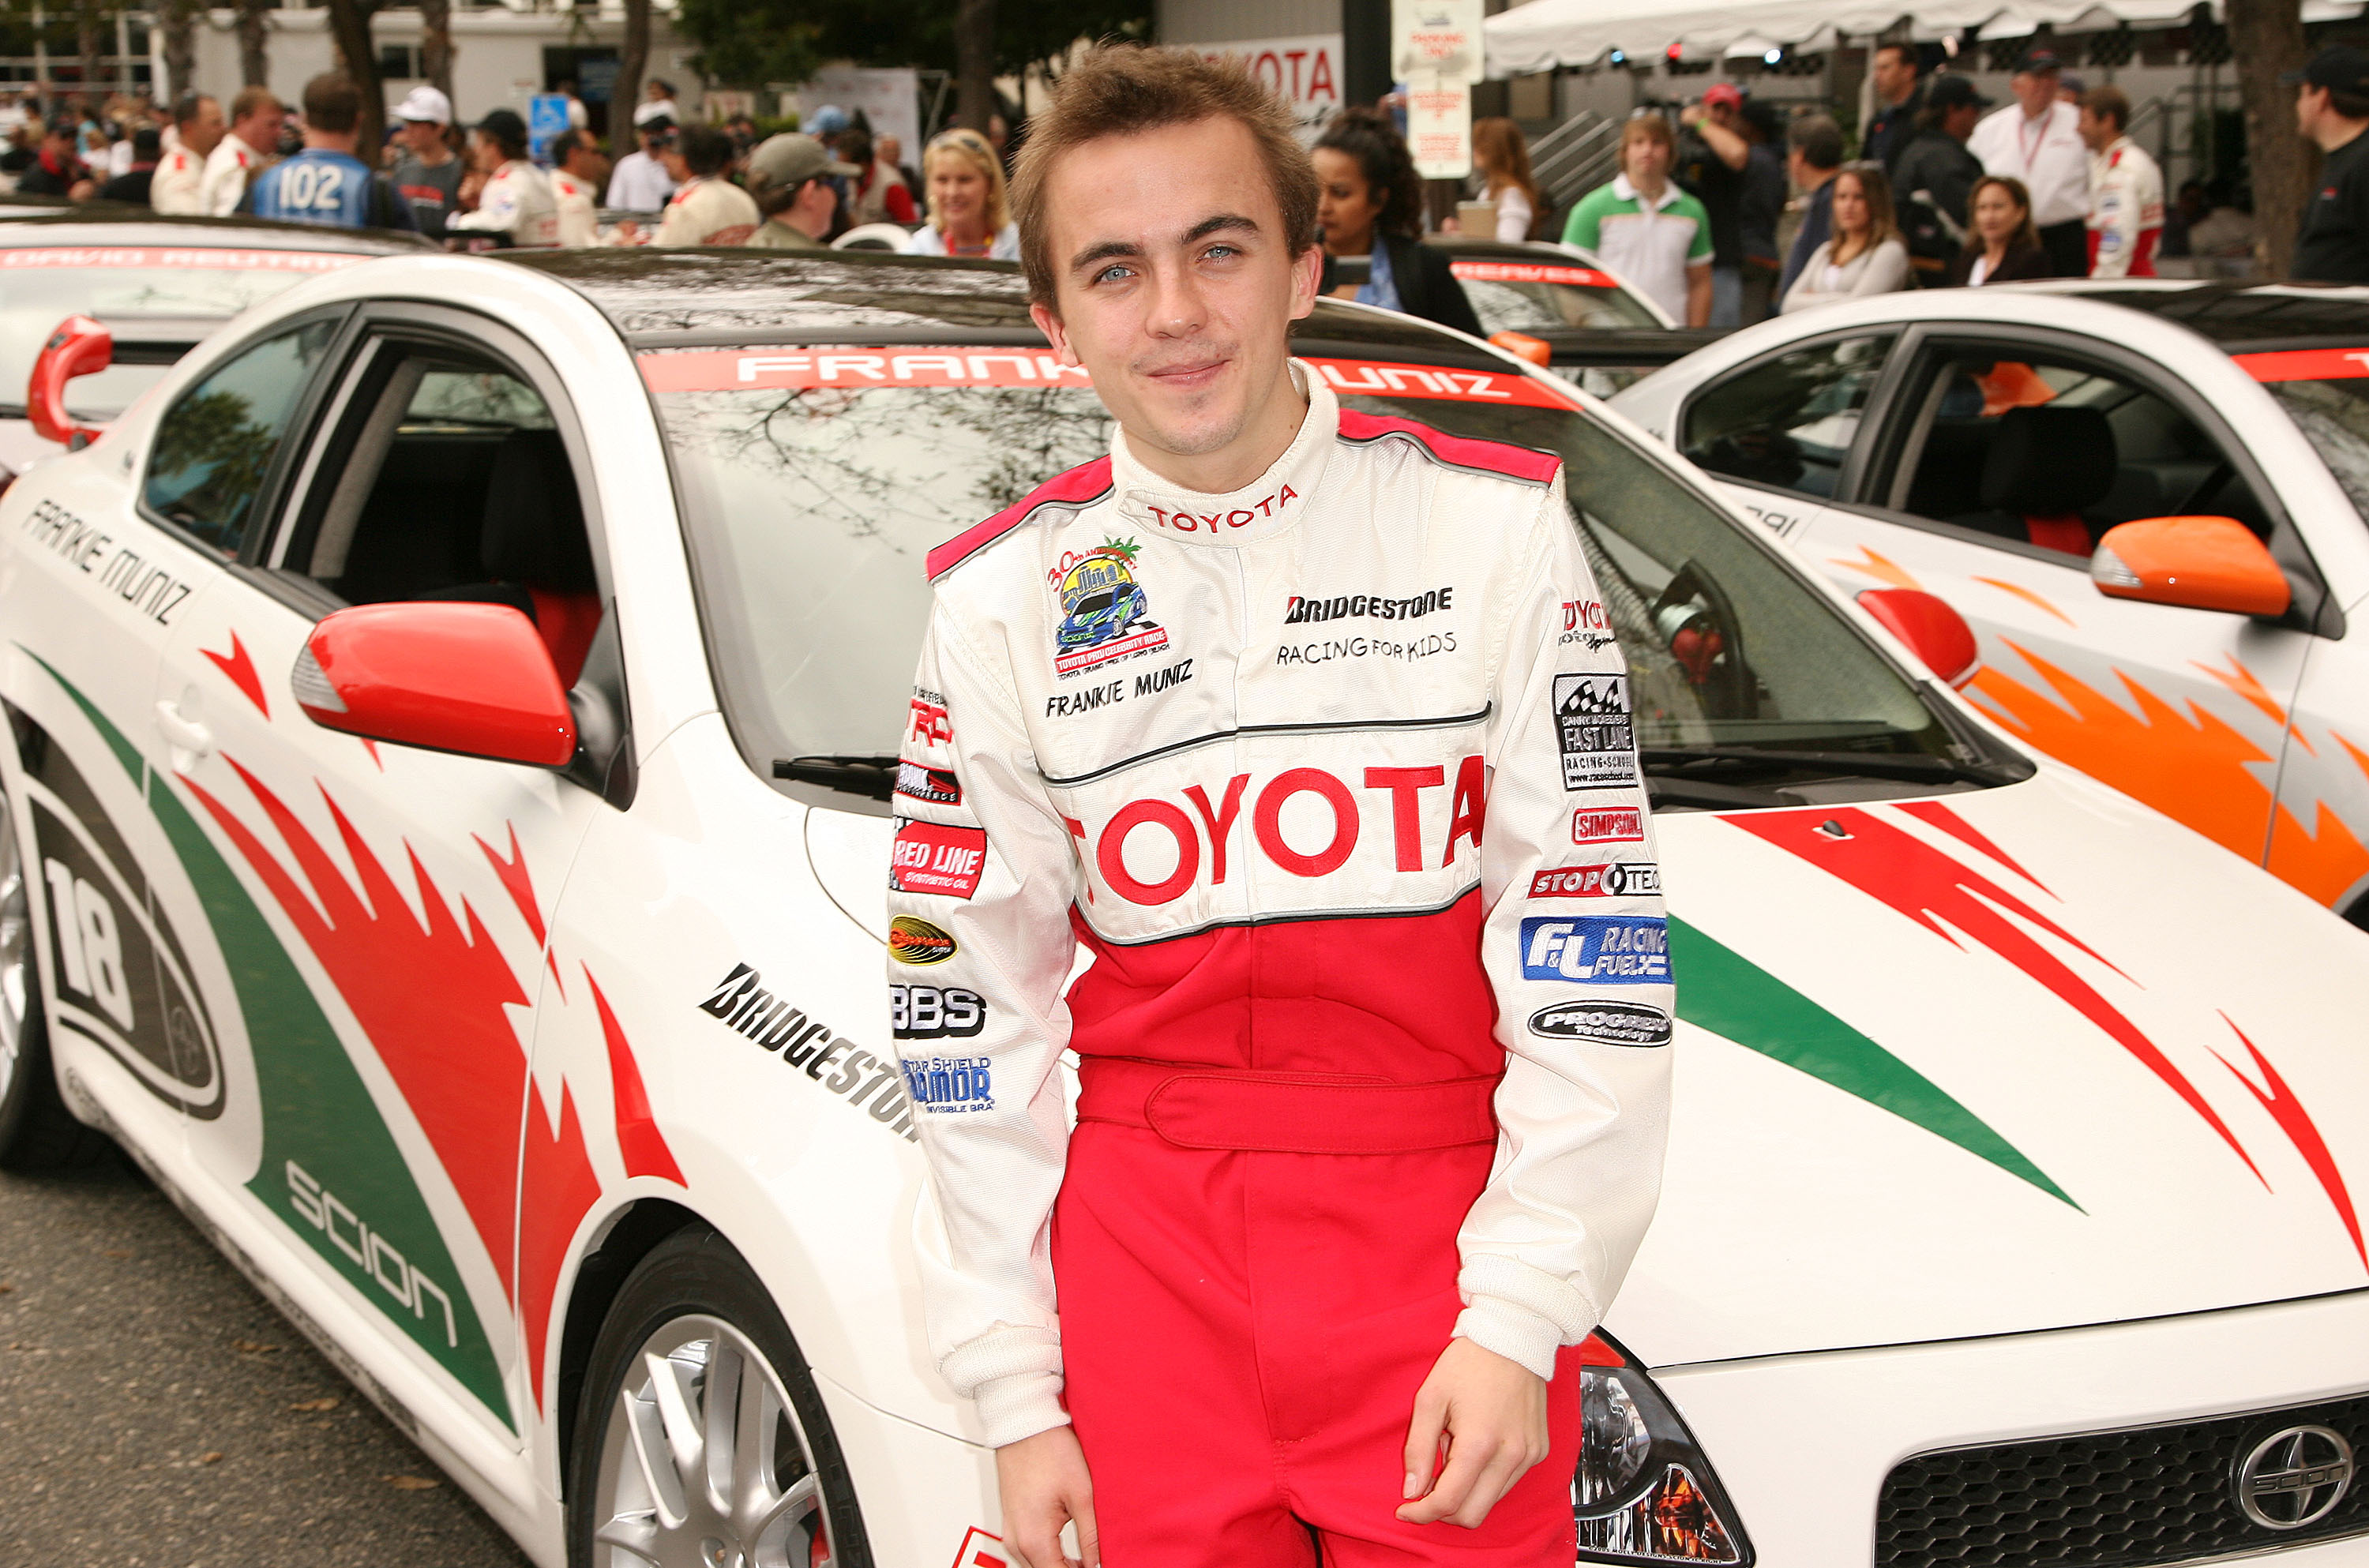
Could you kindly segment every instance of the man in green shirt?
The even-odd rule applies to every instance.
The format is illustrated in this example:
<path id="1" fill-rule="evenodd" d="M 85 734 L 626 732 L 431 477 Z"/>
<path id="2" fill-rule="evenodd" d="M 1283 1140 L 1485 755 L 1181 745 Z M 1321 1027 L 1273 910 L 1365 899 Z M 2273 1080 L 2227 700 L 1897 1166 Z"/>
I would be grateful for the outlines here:
<path id="1" fill-rule="evenodd" d="M 1708 213 L 1700 201 L 1669 180 L 1676 143 L 1668 122 L 1656 113 L 1634 116 L 1624 124 L 1620 155 L 1622 174 L 1583 198 L 1571 212 L 1562 238 L 1595 254 L 1611 270 L 1688 327 L 1707 325 L 1711 312 L 1712 245 Z"/>
<path id="2" fill-rule="evenodd" d="M 745 243 L 751 247 L 821 251 L 835 219 L 839 193 L 832 180 L 860 173 L 854 166 L 839 161 L 813 137 L 787 132 L 766 140 L 749 155 L 748 181 L 766 219 Z"/>

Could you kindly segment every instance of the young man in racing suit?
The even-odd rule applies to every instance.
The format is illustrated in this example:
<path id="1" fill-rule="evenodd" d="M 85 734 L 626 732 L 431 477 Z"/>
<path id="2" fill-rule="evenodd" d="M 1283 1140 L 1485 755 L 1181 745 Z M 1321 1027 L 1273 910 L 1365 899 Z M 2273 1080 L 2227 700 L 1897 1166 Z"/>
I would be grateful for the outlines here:
<path id="1" fill-rule="evenodd" d="M 2125 133 L 2131 108 L 2127 96 L 2119 88 L 2107 85 L 2089 90 L 2079 109 L 2078 132 L 2090 152 L 2089 212 L 2087 221 L 2090 278 L 2156 277 L 2155 256 L 2164 223 L 2164 187 L 2160 169 L 2153 158 Z"/>
<path id="2" fill-rule="evenodd" d="M 1319 275 L 1313 178 L 1279 106 L 1242 72 L 1179 52 L 1111 48 L 1070 70 L 1033 130 L 1015 188 L 1035 315 L 1065 363 L 1083 365 L 1118 425 L 1110 452 L 932 553 L 936 598 L 902 747 L 890 899 L 892 1017 L 945 1231 L 922 1230 L 932 1348 L 996 1449 L 1006 1539 L 1033 1568 L 1056 1568 L 1071 1522 L 1086 1563 L 1186 1564 L 1568 1564 L 1579 1412 L 1575 1350 L 1609 1304 L 1656 1203 L 1665 1123 L 1671 1001 L 1665 927 L 1618 647 L 1582 632 L 1596 613 L 1555 457 L 1345 408 L 1319 374 L 1288 359 L 1288 323 L 1311 312 Z M 1065 1046 L 1082 1059 L 1074 1134 L 1056 1066 Z M 1064 992 L 1081 943 L 1093 962 Z"/>

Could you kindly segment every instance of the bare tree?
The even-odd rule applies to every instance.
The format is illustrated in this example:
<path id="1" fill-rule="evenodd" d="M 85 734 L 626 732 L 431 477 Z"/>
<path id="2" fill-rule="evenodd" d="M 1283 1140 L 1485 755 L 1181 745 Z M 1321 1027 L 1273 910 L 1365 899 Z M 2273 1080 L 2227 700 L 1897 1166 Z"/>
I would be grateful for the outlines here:
<path id="1" fill-rule="evenodd" d="M 955 24 L 957 87 L 956 122 L 987 135 L 995 108 L 994 77 L 995 0 L 958 0 Z"/>
<path id="2" fill-rule="evenodd" d="M 196 24 L 200 12 L 200 0 L 165 0 L 160 15 L 164 63 L 172 97 L 176 98 L 194 87 Z"/>
<path id="3" fill-rule="evenodd" d="M 111 37 L 111 19 L 100 0 L 78 0 L 74 10 L 82 92 L 86 95 L 95 115 L 108 90 L 103 63 Z"/>
<path id="4" fill-rule="evenodd" d="M 267 45 L 269 34 L 267 17 L 271 0 L 237 0 L 236 29 L 240 52 L 242 86 L 268 86 L 269 63 Z"/>
<path id="5" fill-rule="evenodd" d="M 452 59 L 455 52 L 451 30 L 451 0 L 418 0 L 418 7 L 420 17 L 420 69 L 427 79 L 450 100 L 452 96 Z"/>
<path id="6" fill-rule="evenodd" d="M 357 129 L 357 145 L 374 154 L 382 144 L 384 93 L 371 29 L 379 0 L 326 0 L 331 31 L 340 68 L 353 80 L 360 95 L 360 115 Z"/>
<path id="7" fill-rule="evenodd" d="M 619 69 L 611 92 L 608 126 L 612 155 L 622 156 L 635 146 L 633 115 L 642 97 L 642 84 L 648 63 L 651 29 L 651 0 L 624 0 L 624 17 Z"/>
<path id="8" fill-rule="evenodd" d="M 2295 124 L 2295 90 L 2279 83 L 2280 74 L 2301 67 L 2307 52 L 2298 0 L 2227 0 L 2226 15 L 2232 53 L 2237 63 L 2257 238 L 2255 260 L 2262 276 L 2282 279 L 2289 269 L 2301 220 L 2318 168 L 2318 151 L 2303 140 Z"/>

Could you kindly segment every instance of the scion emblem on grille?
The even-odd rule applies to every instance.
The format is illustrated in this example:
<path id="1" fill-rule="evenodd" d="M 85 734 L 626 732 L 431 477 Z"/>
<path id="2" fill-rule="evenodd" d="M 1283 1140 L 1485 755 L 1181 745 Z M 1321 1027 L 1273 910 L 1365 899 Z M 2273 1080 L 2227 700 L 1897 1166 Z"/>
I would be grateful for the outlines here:
<path id="1" fill-rule="evenodd" d="M 2287 1427 L 2263 1438 L 2241 1455 L 2234 1478 L 2235 1499 L 2243 1515 L 2254 1524 L 2274 1530 L 2292 1531 L 2318 1522 L 2334 1510 L 2349 1490 L 2355 1471 L 2352 1447 L 2342 1435 L 2326 1425 L 2309 1425 Z"/>

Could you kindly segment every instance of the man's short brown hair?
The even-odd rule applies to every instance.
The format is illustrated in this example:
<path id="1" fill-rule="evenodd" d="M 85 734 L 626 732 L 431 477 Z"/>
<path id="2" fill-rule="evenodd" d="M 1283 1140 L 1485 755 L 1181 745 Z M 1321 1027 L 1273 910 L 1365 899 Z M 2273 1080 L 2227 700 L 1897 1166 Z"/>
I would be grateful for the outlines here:
<path id="1" fill-rule="evenodd" d="M 361 99 L 358 85 L 341 71 L 319 74 L 307 82 L 302 97 L 306 127 L 323 132 L 340 135 L 353 132 L 359 125 Z"/>
<path id="2" fill-rule="evenodd" d="M 1675 135 L 1667 120 L 1657 110 L 1646 109 L 1631 114 L 1622 124 L 1620 144 L 1622 151 L 1631 141 L 1643 140 L 1654 141 L 1665 147 L 1675 148 Z"/>
<path id="3" fill-rule="evenodd" d="M 1013 184 L 1013 201 L 1020 232 L 1022 263 L 1033 302 L 1054 306 L 1056 269 L 1051 255 L 1045 192 L 1059 155 L 1093 141 L 1219 118 L 1232 119 L 1248 130 L 1276 200 L 1289 252 L 1295 258 L 1317 243 L 1318 184 L 1308 155 L 1293 134 L 1293 121 L 1273 92 L 1236 63 L 1207 60 L 1192 51 L 1126 44 L 1099 46 L 1059 77 L 1049 109 L 1032 119 Z"/>
<path id="4" fill-rule="evenodd" d="M 2088 109 L 2095 119 L 2101 120 L 2112 118 L 2119 132 L 2127 132 L 2131 111 L 2130 100 L 2123 90 L 2112 85 L 2103 85 L 2089 90 L 2082 99 L 2082 107 Z"/>
<path id="5" fill-rule="evenodd" d="M 234 123 L 248 117 L 267 106 L 277 108 L 281 107 L 276 97 L 269 88 L 259 86 L 247 86 L 233 98 L 229 113 L 229 120 Z"/>

